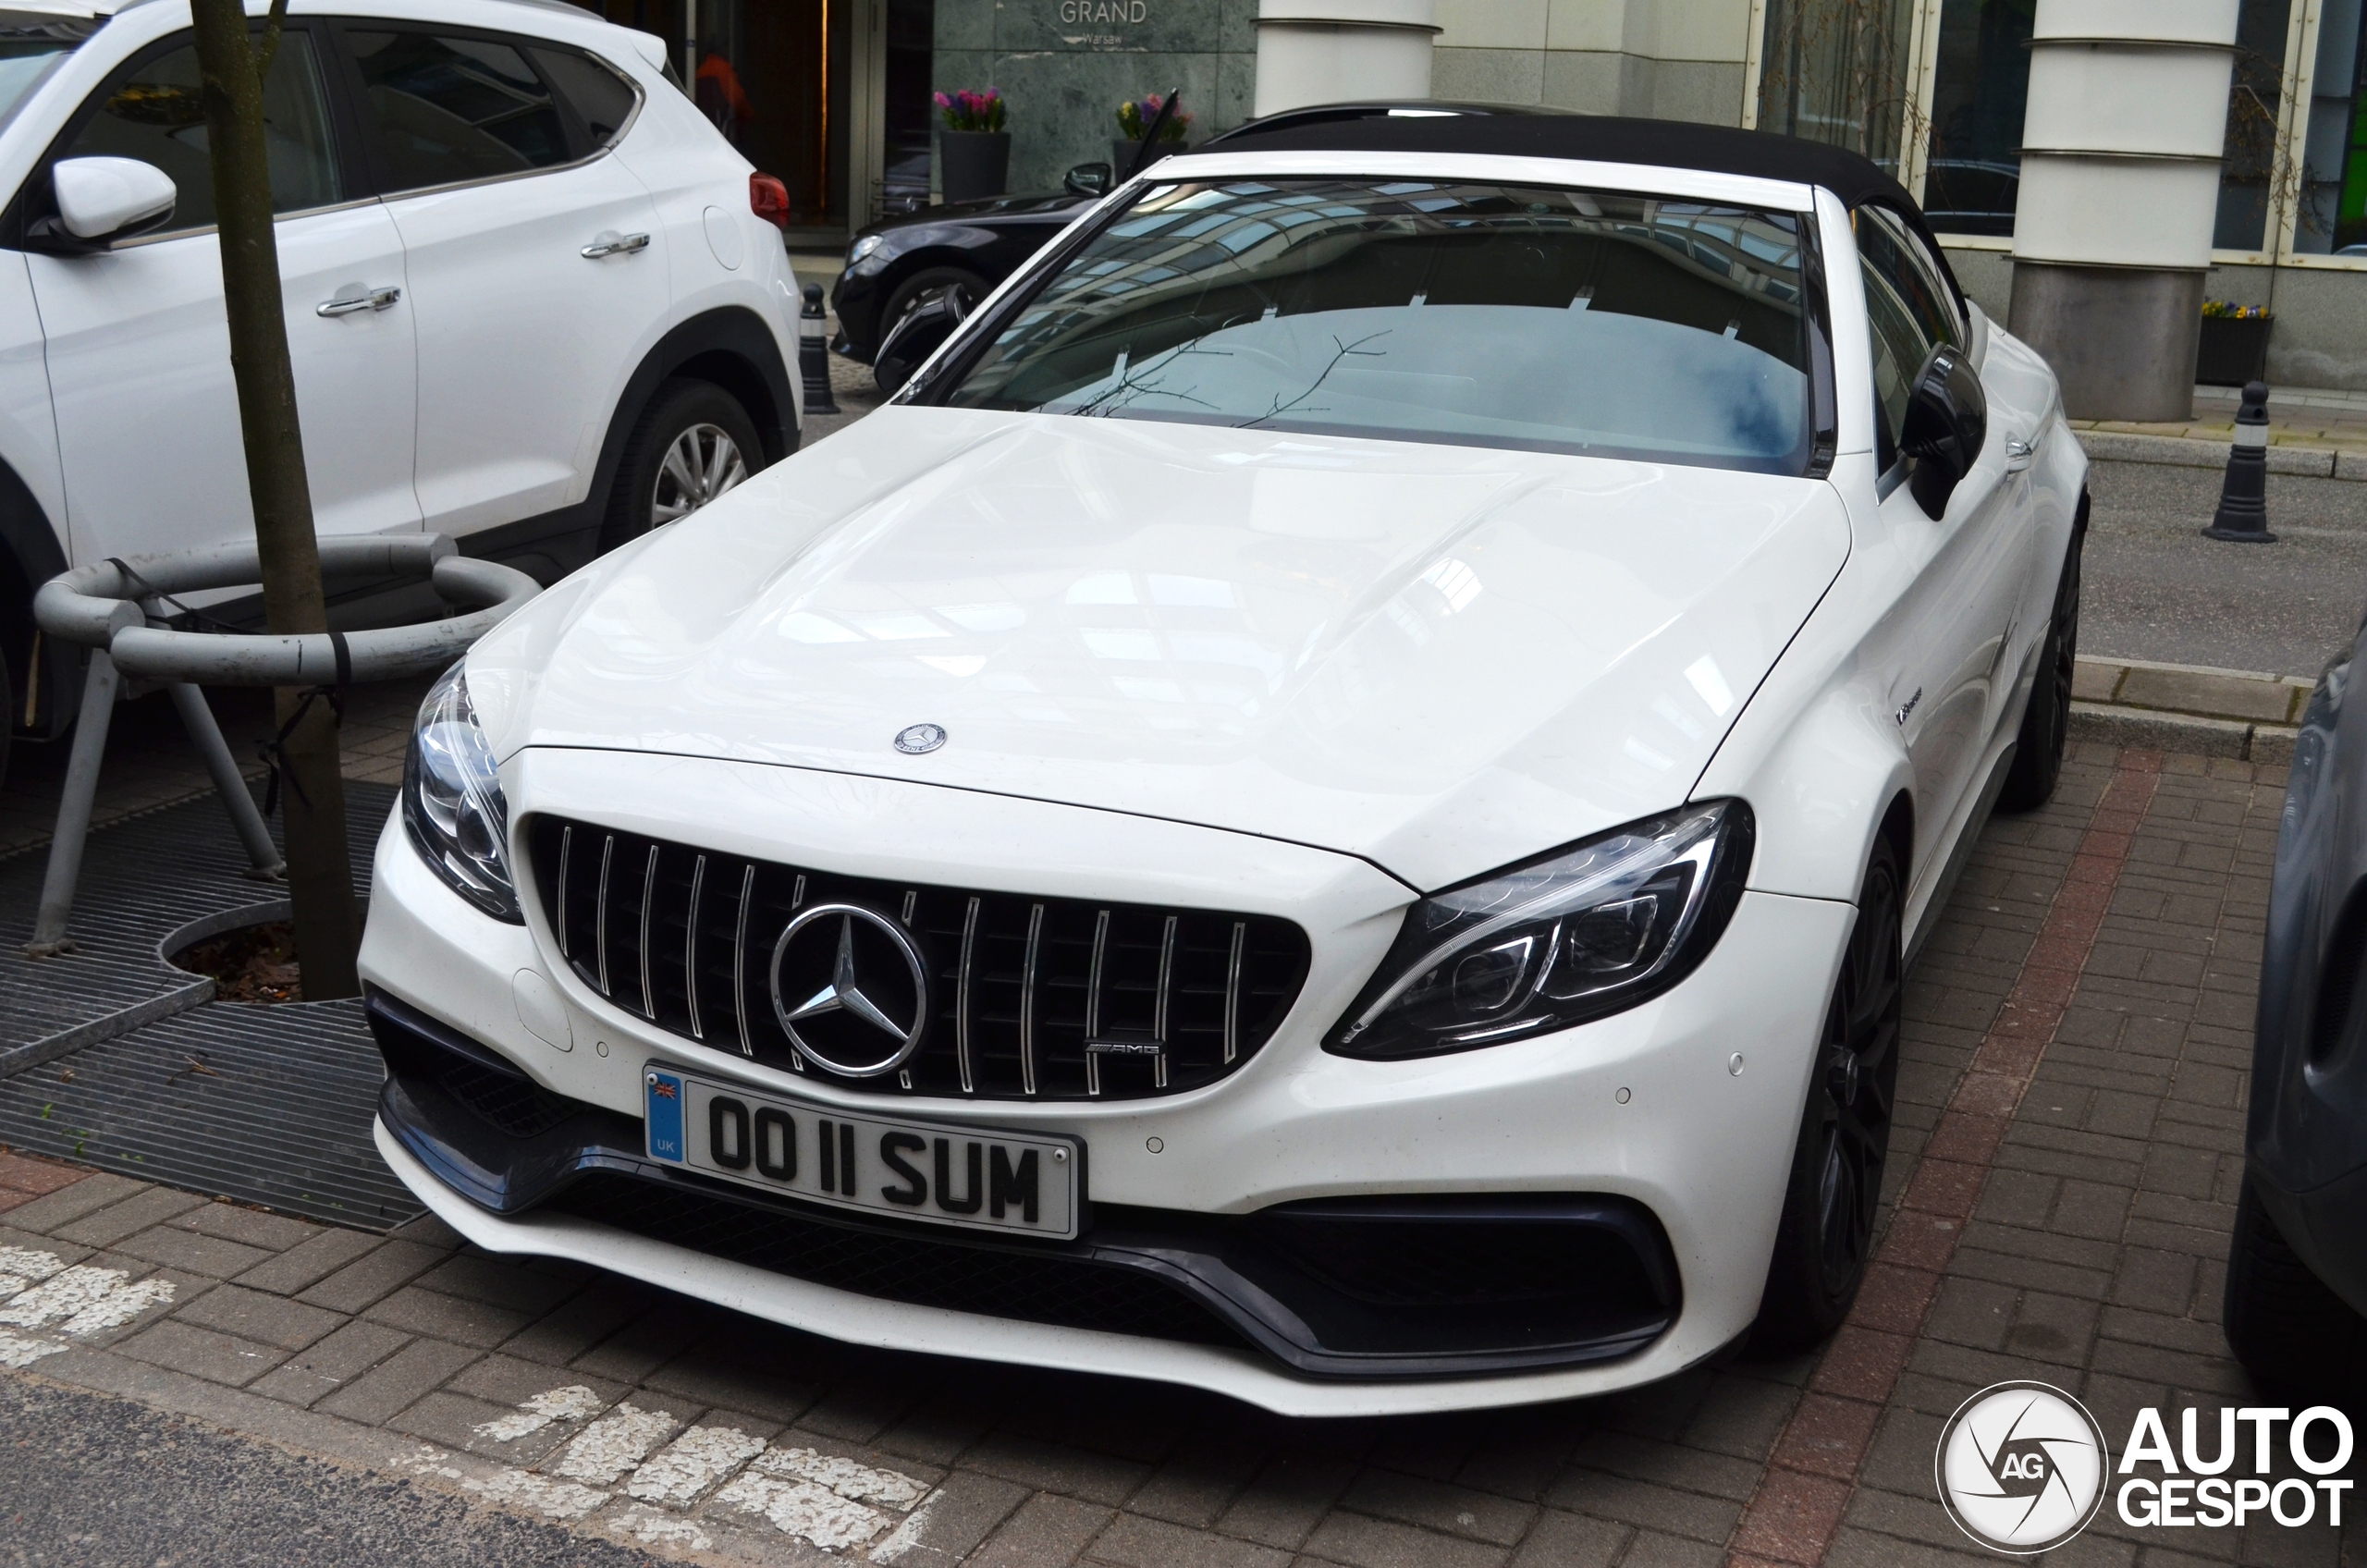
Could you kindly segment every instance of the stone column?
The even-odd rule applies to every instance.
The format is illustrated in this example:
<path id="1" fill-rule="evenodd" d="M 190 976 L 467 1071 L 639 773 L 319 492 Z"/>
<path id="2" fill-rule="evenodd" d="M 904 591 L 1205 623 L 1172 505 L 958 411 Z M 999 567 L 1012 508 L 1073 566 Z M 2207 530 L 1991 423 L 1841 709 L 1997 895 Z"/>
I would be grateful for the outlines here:
<path id="1" fill-rule="evenodd" d="M 2033 32 L 2015 240 L 2010 330 L 2043 353 L 2060 380 L 2070 417 L 2176 422 L 2189 419 L 2205 275 L 2210 257 L 2239 0 L 2039 0 Z"/>
<path id="2" fill-rule="evenodd" d="M 1293 108 L 1334 102 L 1417 100 L 1430 96 L 1432 43 L 1440 29 L 1435 19 L 1435 0 L 1259 0 L 1254 115 L 1261 116 Z"/>

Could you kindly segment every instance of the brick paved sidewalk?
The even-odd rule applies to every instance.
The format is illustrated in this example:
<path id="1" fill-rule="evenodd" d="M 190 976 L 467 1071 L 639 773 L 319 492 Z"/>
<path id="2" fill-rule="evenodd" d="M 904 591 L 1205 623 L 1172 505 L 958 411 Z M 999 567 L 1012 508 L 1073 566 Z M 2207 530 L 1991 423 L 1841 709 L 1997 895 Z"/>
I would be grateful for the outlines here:
<path id="1" fill-rule="evenodd" d="M 0 1302 L 0 1362 L 242 1432 L 679 1557 L 792 1563 L 840 1556 L 915 1563 L 1523 1568 L 1766 1562 L 1891 1564 L 1994 1560 L 1956 1532 L 1933 1500 L 1932 1447 L 1946 1414 L 1988 1382 L 2034 1377 L 2083 1397 L 2117 1447 L 2137 1408 L 2238 1403 L 2248 1392 L 2217 1329 L 2221 1268 L 2240 1162 L 2244 1068 L 2281 768 L 2081 746 L 2053 806 L 1993 824 L 1912 978 L 1884 1265 L 1846 1331 L 1820 1359 L 1735 1361 L 1617 1398 L 1471 1415 L 1322 1423 L 1284 1421 L 1192 1390 L 867 1353 L 761 1324 L 570 1266 L 478 1255 L 430 1219 L 380 1240 L 115 1178 L 0 1157 L 0 1271 L 49 1274 Z M 2063 1560 L 2138 1564 L 2351 1562 L 2355 1528 L 2130 1529 L 2108 1507 Z"/>

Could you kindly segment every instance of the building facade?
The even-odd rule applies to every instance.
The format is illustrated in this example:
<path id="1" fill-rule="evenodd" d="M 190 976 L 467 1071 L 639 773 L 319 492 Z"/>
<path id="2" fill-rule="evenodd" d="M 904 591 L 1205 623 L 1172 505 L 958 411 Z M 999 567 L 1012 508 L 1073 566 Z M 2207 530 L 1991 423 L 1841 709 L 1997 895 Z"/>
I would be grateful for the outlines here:
<path id="1" fill-rule="evenodd" d="M 754 161 L 789 182 L 798 219 L 792 244 L 829 247 L 881 212 L 930 199 L 933 91 L 996 86 L 1009 103 L 1012 190 L 1055 189 L 1069 165 L 1110 158 L 1120 102 L 1180 90 L 1194 141 L 1247 118 L 1255 92 L 1258 0 L 590 0 L 609 18 L 678 40 L 700 100 Z M 1432 95 L 1760 127 L 1856 147 L 1890 169 L 1923 201 L 1966 286 L 1998 320 L 2009 318 L 2012 237 L 2036 0 L 1437 0 Z M 2367 387 L 2367 0 L 2241 0 L 2207 296 L 2271 310 L 2270 379 L 2287 386 Z"/>

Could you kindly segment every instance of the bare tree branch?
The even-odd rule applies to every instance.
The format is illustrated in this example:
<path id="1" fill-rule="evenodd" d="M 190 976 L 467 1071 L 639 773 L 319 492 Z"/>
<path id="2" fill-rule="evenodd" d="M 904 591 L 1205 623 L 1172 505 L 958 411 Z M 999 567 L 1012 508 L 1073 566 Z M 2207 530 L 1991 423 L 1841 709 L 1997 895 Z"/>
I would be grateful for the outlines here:
<path id="1" fill-rule="evenodd" d="M 1267 413 L 1241 423 L 1238 428 L 1251 428 L 1296 409 L 1317 392 L 1336 367 L 1347 357 L 1385 357 L 1385 350 L 1366 350 L 1363 345 L 1392 334 L 1389 328 L 1367 336 L 1352 344 L 1343 344 L 1334 336 L 1335 354 L 1309 386 L 1296 397 L 1285 404 L 1277 396 L 1272 406 Z"/>

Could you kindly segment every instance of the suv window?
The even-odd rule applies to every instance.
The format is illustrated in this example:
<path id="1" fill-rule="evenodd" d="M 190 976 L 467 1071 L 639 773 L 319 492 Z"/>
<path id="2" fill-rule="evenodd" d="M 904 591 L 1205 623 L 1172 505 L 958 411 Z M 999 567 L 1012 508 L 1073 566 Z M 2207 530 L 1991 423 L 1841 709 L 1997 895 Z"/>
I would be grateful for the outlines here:
<path id="1" fill-rule="evenodd" d="M 586 130 L 592 150 L 609 146 L 632 116 L 640 100 L 635 87 L 613 68 L 595 58 L 562 49 L 538 46 L 530 51 L 535 63 Z"/>
<path id="2" fill-rule="evenodd" d="M 1190 423 L 1627 457 L 1780 472 L 1804 472 L 1810 450 L 1810 406 L 1798 214 L 1637 194 L 1428 178 L 1241 178 L 1155 186 L 1044 278 L 951 388 L 921 392 L 955 406 Z"/>
<path id="3" fill-rule="evenodd" d="M 128 67 L 97 98 L 96 105 L 58 158 L 105 155 L 138 159 L 158 167 L 173 179 L 178 193 L 170 233 L 202 228 L 217 221 L 198 66 L 193 44 L 177 41 L 174 45 Z M 264 91 L 267 147 L 275 212 L 285 213 L 328 205 L 344 199 L 324 89 L 309 31 L 292 27 L 283 33 Z"/>
<path id="4" fill-rule="evenodd" d="M 385 194 L 528 172 L 569 162 L 574 156 L 559 107 L 547 84 L 516 47 L 497 42 L 418 31 L 353 30 L 347 35 L 362 74 L 369 135 L 374 141 Z"/>

